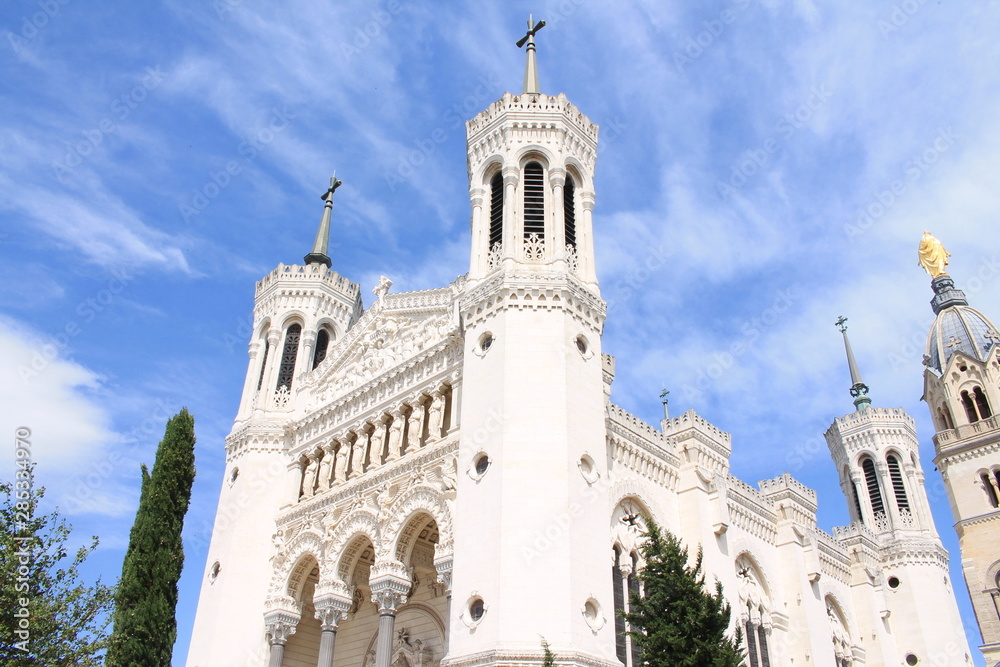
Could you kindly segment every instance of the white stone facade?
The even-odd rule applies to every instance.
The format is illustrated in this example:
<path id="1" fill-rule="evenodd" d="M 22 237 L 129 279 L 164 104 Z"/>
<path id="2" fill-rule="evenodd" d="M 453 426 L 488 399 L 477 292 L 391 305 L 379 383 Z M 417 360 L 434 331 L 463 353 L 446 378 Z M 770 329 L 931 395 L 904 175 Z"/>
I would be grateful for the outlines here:
<path id="1" fill-rule="evenodd" d="M 701 546 L 708 578 L 720 580 L 752 653 L 748 665 L 873 666 L 911 664 L 971 665 L 942 549 L 928 511 L 912 420 L 899 410 L 869 409 L 838 419 L 826 433 L 855 523 L 828 534 L 816 526 L 816 494 L 786 474 L 752 487 L 729 474 L 730 437 L 691 411 L 653 427 L 611 402 L 615 363 L 600 347 L 605 313 L 594 266 L 592 217 L 598 129 L 563 96 L 507 94 L 467 124 L 472 225 L 470 270 L 447 287 L 419 292 L 389 293 L 389 280 L 378 285 L 375 304 L 362 312 L 358 286 L 320 264 L 281 266 L 258 284 L 248 374 L 240 410 L 227 444 L 227 467 L 188 659 L 191 667 L 355 665 L 461 666 L 542 664 L 541 636 L 565 665 L 632 666 L 635 661 L 616 614 L 634 588 L 638 540 L 645 517 L 653 517 L 694 550 Z M 875 468 L 875 485 L 854 500 L 852 484 L 865 479 L 865 460 Z"/>

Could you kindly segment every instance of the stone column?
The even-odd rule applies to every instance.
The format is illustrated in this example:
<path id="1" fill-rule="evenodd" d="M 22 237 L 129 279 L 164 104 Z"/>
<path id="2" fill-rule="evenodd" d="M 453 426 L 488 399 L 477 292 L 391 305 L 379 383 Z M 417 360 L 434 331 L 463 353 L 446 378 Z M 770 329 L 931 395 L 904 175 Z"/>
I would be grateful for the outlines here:
<path id="1" fill-rule="evenodd" d="M 520 257 L 523 240 L 519 236 L 523 236 L 523 230 L 515 229 L 515 205 L 516 187 L 519 181 L 520 169 L 513 165 L 507 165 L 502 170 L 503 181 L 505 190 L 503 212 L 503 258 Z"/>
<path id="2" fill-rule="evenodd" d="M 332 667 L 333 663 L 336 632 L 340 622 L 344 620 L 351 606 L 351 600 L 332 595 L 324 595 L 314 599 L 315 616 L 321 623 L 321 637 L 317 667 Z"/>
<path id="3" fill-rule="evenodd" d="M 583 214 L 583 224 L 577 226 L 578 244 L 577 250 L 580 274 L 583 280 L 597 288 L 597 278 L 594 263 L 593 222 L 592 214 L 595 206 L 595 193 L 591 191 L 580 191 L 580 203 Z"/>
<path id="4" fill-rule="evenodd" d="M 478 277 L 485 273 L 489 251 L 488 242 L 488 232 L 483 222 L 482 212 L 486 190 L 481 187 L 470 188 L 470 195 L 472 207 L 471 230 L 471 237 L 472 247 L 470 256 L 472 261 L 471 274 Z"/>
<path id="5" fill-rule="evenodd" d="M 265 618 L 268 640 L 270 647 L 270 654 L 268 667 L 282 667 L 285 645 L 289 636 L 293 635 L 301 615 L 287 610 L 277 610 L 266 613 Z"/>
<path id="6" fill-rule="evenodd" d="M 422 438 L 424 411 L 424 407 L 420 400 L 420 395 L 410 400 L 411 410 L 410 414 L 408 418 L 406 439 L 407 445 L 407 451 L 413 451 L 422 445 Z"/>
<path id="7" fill-rule="evenodd" d="M 261 343 L 257 339 L 250 342 L 248 349 L 249 360 L 240 409 L 237 416 L 237 420 L 242 420 L 253 407 L 254 401 L 256 397 L 256 384 L 259 377 L 260 369 L 257 358 L 261 350 Z"/>
<path id="8" fill-rule="evenodd" d="M 300 499 L 303 476 L 304 461 L 300 458 L 292 462 L 288 465 L 288 473 L 286 491 L 287 504 L 295 504 Z"/>
<path id="9" fill-rule="evenodd" d="M 438 580 L 443 584 L 446 597 L 445 626 L 445 637 L 450 636 L 450 628 L 452 597 L 452 586 L 453 560 L 450 555 L 446 559 L 435 562 L 435 568 L 438 574 Z"/>
<path id="10" fill-rule="evenodd" d="M 563 189 L 566 179 L 566 170 L 560 167 L 551 167 L 549 171 L 549 181 L 551 194 L 553 227 L 551 231 L 554 247 L 552 252 L 548 253 L 549 257 L 562 258 L 566 257 L 565 212 L 563 198 Z"/>
<path id="11" fill-rule="evenodd" d="M 301 374 L 309 371 L 312 367 L 312 358 L 317 334 L 315 330 L 308 330 L 303 326 L 301 337 L 301 346 L 296 361 L 294 377 L 297 377 Z"/>
<path id="12" fill-rule="evenodd" d="M 405 424 L 405 417 L 400 406 L 391 411 L 392 422 L 388 435 L 388 448 L 387 461 L 397 460 L 402 454 L 402 441 Z"/>
<path id="13" fill-rule="evenodd" d="M 435 442 L 440 439 L 444 414 L 444 395 L 438 388 L 431 393 L 431 402 L 428 408 L 428 444 Z"/>
<path id="14" fill-rule="evenodd" d="M 373 591 L 372 600 L 379 608 L 380 615 L 376 648 L 376 654 L 375 667 L 390 667 L 393 645 L 395 616 L 398 608 L 406 602 L 406 595 L 394 584 L 397 582 L 383 582 L 383 586 L 376 589 L 377 584 L 372 584 Z"/>
<path id="15" fill-rule="evenodd" d="M 267 339 L 269 348 L 268 353 L 265 359 L 265 373 L 261 386 L 257 402 L 256 409 L 270 408 L 271 404 L 270 400 L 274 393 L 277 376 L 277 367 L 280 366 L 280 361 L 282 352 L 279 348 L 279 344 L 281 340 L 281 331 L 274 327 L 268 330 Z"/>

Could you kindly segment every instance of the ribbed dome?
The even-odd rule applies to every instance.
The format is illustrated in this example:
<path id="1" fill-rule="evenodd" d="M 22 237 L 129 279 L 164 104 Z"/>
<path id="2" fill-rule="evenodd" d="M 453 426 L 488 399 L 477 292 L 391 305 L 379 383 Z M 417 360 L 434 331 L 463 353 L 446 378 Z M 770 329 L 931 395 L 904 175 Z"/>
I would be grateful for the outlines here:
<path id="1" fill-rule="evenodd" d="M 941 376 L 951 357 L 956 351 L 960 351 L 972 358 L 982 362 L 986 361 L 993 346 L 1000 343 L 1000 335 L 990 321 L 978 311 L 966 305 L 963 298 L 957 303 L 949 304 L 939 310 L 936 318 L 930 329 L 925 350 L 925 366 Z"/>

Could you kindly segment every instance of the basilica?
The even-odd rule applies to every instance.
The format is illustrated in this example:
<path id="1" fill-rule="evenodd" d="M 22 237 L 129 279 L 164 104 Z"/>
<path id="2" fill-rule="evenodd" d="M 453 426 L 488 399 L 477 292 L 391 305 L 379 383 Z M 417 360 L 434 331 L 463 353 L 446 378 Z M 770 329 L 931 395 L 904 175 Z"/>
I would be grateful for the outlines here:
<path id="1" fill-rule="evenodd" d="M 643 564 L 638 547 L 646 519 L 653 518 L 693 549 L 702 548 L 707 579 L 720 581 L 743 635 L 747 666 L 972 665 L 943 546 L 930 515 L 914 420 L 902 410 L 872 405 L 844 332 L 856 410 L 833 421 L 825 434 L 852 522 L 829 533 L 816 525 L 817 494 L 787 474 L 751 485 L 730 474 L 731 436 L 692 411 L 650 425 L 614 404 L 615 359 L 601 348 L 606 311 L 594 262 L 593 218 L 598 127 L 564 96 L 541 93 L 535 68 L 534 33 L 541 24 L 528 25 L 526 78 L 520 94 L 507 93 L 466 123 L 472 242 L 468 272 L 440 289 L 396 293 L 383 277 L 366 309 L 358 284 L 336 272 L 327 253 L 336 180 L 331 181 L 315 242 L 301 264 L 279 265 L 256 284 L 249 366 L 235 424 L 226 442 L 226 469 L 188 657 L 190 667 L 460 667 L 543 664 L 542 636 L 563 666 L 639 667 L 622 616 Z M 989 405 L 1000 405 L 999 335 L 945 274 L 937 244 L 929 249 L 936 319 L 927 344 L 925 398 L 935 417 L 938 459 L 960 527 L 966 575 L 988 651 L 1000 649 L 996 596 L 1000 483 L 998 426 Z"/>

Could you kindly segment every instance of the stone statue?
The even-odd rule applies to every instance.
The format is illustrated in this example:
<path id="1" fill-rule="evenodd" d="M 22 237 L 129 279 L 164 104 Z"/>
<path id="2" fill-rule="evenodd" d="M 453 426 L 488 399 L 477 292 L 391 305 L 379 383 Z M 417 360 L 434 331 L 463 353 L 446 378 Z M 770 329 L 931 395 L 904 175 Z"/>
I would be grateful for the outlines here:
<path id="1" fill-rule="evenodd" d="M 319 466 L 318 479 L 318 488 L 322 490 L 330 489 L 330 479 L 332 470 L 333 458 L 333 450 L 327 446 L 322 448 L 323 454 L 321 462 Z"/>
<path id="2" fill-rule="evenodd" d="M 436 442 L 441 436 L 441 432 L 444 413 L 444 398 L 440 391 L 435 391 L 428 409 L 428 442 Z"/>
<path id="3" fill-rule="evenodd" d="M 413 401 L 412 405 L 412 409 L 408 419 L 406 443 L 407 451 L 415 451 L 420 445 L 422 437 L 423 423 L 423 405 L 417 401 Z"/>
<path id="4" fill-rule="evenodd" d="M 403 414 L 397 410 L 392 413 L 392 422 L 388 436 L 388 451 L 387 460 L 395 460 L 401 457 L 402 451 L 402 439 L 405 421 Z"/>
<path id="5" fill-rule="evenodd" d="M 348 458 L 351 448 L 347 443 L 342 441 L 340 444 L 337 454 L 334 476 L 335 481 L 340 482 L 346 481 L 347 475 Z"/>
<path id="6" fill-rule="evenodd" d="M 948 259 L 951 255 L 946 251 L 941 242 L 928 232 L 925 231 L 921 239 L 918 250 L 918 265 L 922 267 L 933 279 L 946 273 L 946 267 L 948 263 Z"/>
<path id="7" fill-rule="evenodd" d="M 302 491 L 302 496 L 307 498 L 312 496 L 314 492 L 318 463 L 316 456 L 310 456 L 303 478 Z"/>
<path id="8" fill-rule="evenodd" d="M 359 476 L 363 471 L 366 452 L 366 443 L 367 437 L 364 432 L 359 432 L 355 441 L 353 448 L 352 466 L 351 470 L 352 478 Z"/>

